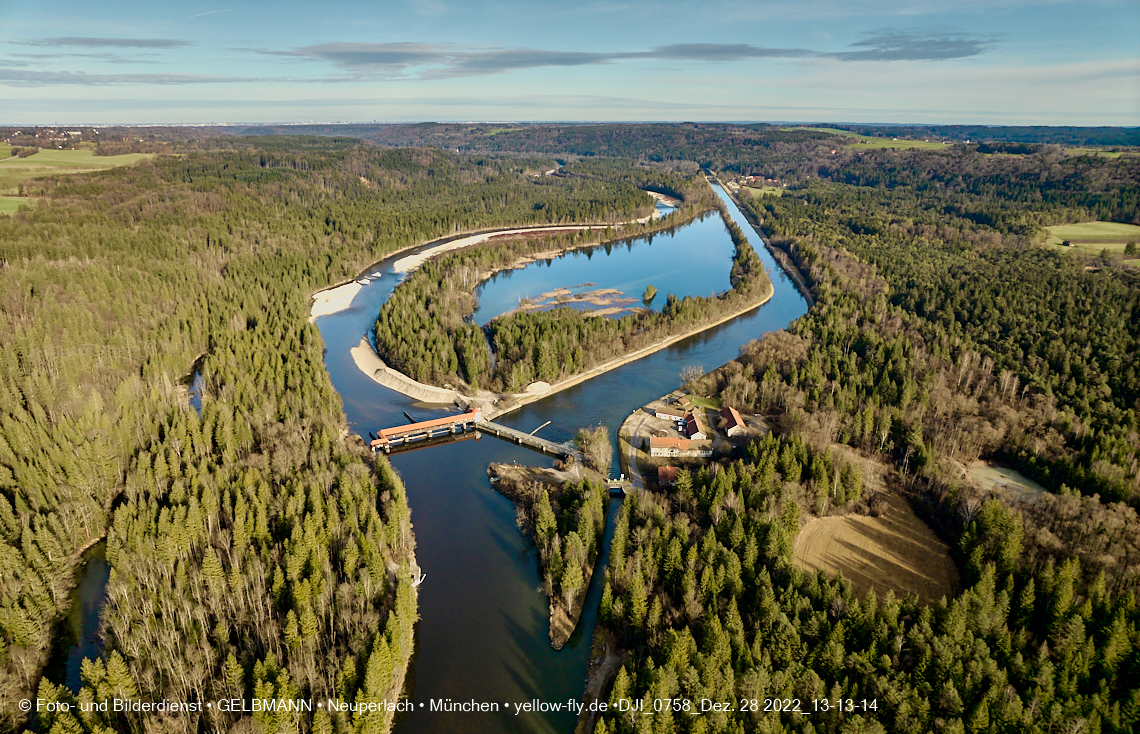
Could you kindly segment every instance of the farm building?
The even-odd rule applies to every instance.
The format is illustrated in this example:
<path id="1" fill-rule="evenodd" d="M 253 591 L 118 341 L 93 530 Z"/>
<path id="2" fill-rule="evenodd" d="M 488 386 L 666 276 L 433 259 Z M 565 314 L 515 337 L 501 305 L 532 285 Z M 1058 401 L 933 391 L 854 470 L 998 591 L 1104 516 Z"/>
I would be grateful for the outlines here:
<path id="1" fill-rule="evenodd" d="M 726 436 L 733 437 L 743 435 L 747 429 L 739 413 L 735 408 L 729 407 L 725 407 L 720 411 L 720 415 Z"/>
<path id="2" fill-rule="evenodd" d="M 655 457 L 710 457 L 712 453 L 712 445 L 710 441 L 673 438 L 650 438 L 650 456 Z"/>
<path id="3" fill-rule="evenodd" d="M 686 416 L 686 433 L 690 439 L 697 440 L 704 440 L 708 438 L 709 432 L 701 413 L 704 412 L 699 408 L 695 409 Z"/>
<path id="4" fill-rule="evenodd" d="M 681 411 L 674 409 L 663 407 L 655 408 L 655 416 L 658 418 L 674 421 L 682 420 L 685 418 L 685 414 Z"/>
<path id="5" fill-rule="evenodd" d="M 664 485 L 671 485 L 675 483 L 677 474 L 677 467 L 669 466 L 660 466 L 657 471 L 657 476 L 659 484 Z"/>

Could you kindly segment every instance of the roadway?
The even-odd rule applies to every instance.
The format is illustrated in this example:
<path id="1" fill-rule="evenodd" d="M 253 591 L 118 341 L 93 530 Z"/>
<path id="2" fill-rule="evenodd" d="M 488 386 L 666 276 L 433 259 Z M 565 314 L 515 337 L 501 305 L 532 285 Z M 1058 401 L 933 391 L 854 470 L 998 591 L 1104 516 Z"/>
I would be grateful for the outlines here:
<path id="1" fill-rule="evenodd" d="M 632 429 L 629 435 L 629 448 L 627 456 L 627 470 L 630 481 L 634 488 L 640 490 L 645 490 L 645 484 L 638 465 L 636 443 L 639 439 L 640 432 L 645 421 L 649 416 L 642 407 L 637 409 L 641 416 L 636 425 L 631 427 Z"/>

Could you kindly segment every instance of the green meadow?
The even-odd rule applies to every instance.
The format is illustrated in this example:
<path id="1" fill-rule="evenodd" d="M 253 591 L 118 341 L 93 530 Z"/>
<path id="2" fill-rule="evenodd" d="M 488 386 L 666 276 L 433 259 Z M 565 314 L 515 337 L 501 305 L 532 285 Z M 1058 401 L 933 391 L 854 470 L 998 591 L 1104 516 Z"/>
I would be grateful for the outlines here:
<path id="1" fill-rule="evenodd" d="M 1090 222 L 1088 223 L 1059 225 L 1046 228 L 1048 235 L 1045 244 L 1066 250 L 1078 248 L 1096 253 L 1106 249 L 1112 252 L 1122 252 L 1129 241 L 1140 243 L 1140 226 L 1109 222 Z M 1068 240 L 1075 248 L 1063 247 L 1062 242 Z"/>
<path id="2" fill-rule="evenodd" d="M 12 196 L 0 196 L 0 215 L 10 215 L 15 213 L 21 205 L 35 206 L 36 198 Z"/>
<path id="3" fill-rule="evenodd" d="M 758 197 L 767 195 L 782 196 L 786 190 L 779 187 L 764 186 L 760 187 L 746 186 L 742 188 L 753 196 Z"/>
<path id="4" fill-rule="evenodd" d="M 116 156 L 95 156 L 92 149 L 68 150 L 52 150 L 44 149 L 33 155 L 25 158 L 9 158 L 0 161 L 0 194 L 16 194 L 21 183 L 37 177 L 87 172 L 134 164 L 143 159 L 151 157 L 151 154 L 128 154 Z"/>

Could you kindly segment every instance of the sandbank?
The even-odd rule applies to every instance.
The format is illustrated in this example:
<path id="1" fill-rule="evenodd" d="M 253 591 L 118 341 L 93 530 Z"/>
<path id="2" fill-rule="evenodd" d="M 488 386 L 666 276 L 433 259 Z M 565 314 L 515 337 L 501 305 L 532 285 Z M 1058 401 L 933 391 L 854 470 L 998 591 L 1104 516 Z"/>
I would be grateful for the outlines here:
<path id="1" fill-rule="evenodd" d="M 359 282 L 354 281 L 343 285 L 319 292 L 314 296 L 309 321 L 313 322 L 317 317 L 336 313 L 348 308 L 356 295 L 363 287 Z"/>

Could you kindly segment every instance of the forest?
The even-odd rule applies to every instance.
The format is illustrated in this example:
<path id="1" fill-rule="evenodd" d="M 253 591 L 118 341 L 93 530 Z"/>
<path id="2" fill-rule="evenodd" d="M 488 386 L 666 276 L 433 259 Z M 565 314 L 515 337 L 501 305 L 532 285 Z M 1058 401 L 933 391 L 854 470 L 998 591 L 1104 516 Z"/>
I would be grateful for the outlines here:
<path id="1" fill-rule="evenodd" d="M 733 703 L 732 711 L 694 717 L 677 712 L 602 715 L 594 733 L 649 731 L 960 732 L 1133 731 L 1140 723 L 1140 616 L 1136 605 L 1140 572 L 1140 444 L 1135 387 L 1140 285 L 1134 268 L 1092 267 L 1034 245 L 1034 227 L 1077 216 L 1095 186 L 1073 184 L 1037 210 L 1020 212 L 1019 163 L 982 193 L 964 176 L 959 187 L 932 186 L 942 175 L 930 152 L 901 174 L 860 163 L 879 178 L 873 186 L 804 181 L 781 196 L 744 200 L 745 209 L 799 268 L 818 301 L 792 328 L 747 344 L 738 359 L 704 378 L 699 389 L 735 406 L 768 415 L 777 428 L 738 460 L 679 474 L 675 486 L 627 499 L 614 537 L 600 615 L 629 652 L 607 701 L 640 700 L 649 712 L 657 700 L 706 698 Z M 800 570 L 792 564 L 792 542 L 808 518 L 869 512 L 856 473 L 836 457 L 842 444 L 890 469 L 895 486 L 952 546 L 963 577 L 960 592 L 929 605 L 912 596 L 855 594 L 849 580 Z M 1000 459 L 1036 478 L 1052 492 L 1018 504 L 978 491 L 966 478 L 963 466 L 980 458 Z M 753 711 L 751 700 L 798 699 L 801 713 Z M 988 221 L 964 215 L 982 208 L 1009 215 Z M 1126 187 L 1102 192 L 1109 201 L 1126 200 Z M 833 703 L 852 698 L 850 711 Z"/>
<path id="2" fill-rule="evenodd" d="M 403 486 L 382 457 L 376 464 L 346 429 L 341 404 L 323 365 L 321 335 L 307 320 L 309 293 L 347 279 L 388 252 L 465 229 L 570 219 L 641 205 L 605 183 L 532 175 L 551 166 L 548 160 L 462 158 L 436 151 L 383 151 L 362 141 L 321 138 L 204 139 L 171 137 L 179 154 L 101 173 L 32 181 L 23 186 L 42 201 L 36 209 L 0 219 L 0 365 L 0 554 L 0 712 L 7 730 L 26 724 L 14 703 L 22 697 L 74 702 L 144 694 L 150 699 L 334 697 L 359 702 L 394 700 L 402 690 L 417 610 L 409 579 L 415 543 Z M 75 572 L 86 548 L 105 538 L 112 574 L 102 620 L 105 655 L 84 665 L 78 695 L 62 686 L 62 670 L 43 670 L 57 621 L 69 607 Z M 268 730 L 387 732 L 391 714 L 233 714 L 214 711 L 162 720 L 165 730 L 186 731 L 256 725 Z M 150 731 L 157 721 L 140 713 L 41 714 L 32 724 L 39 731 Z M 184 381 L 197 362 L 207 383 L 200 414 L 188 404 Z"/>
<path id="3" fill-rule="evenodd" d="M 594 573 L 604 534 L 608 491 L 597 475 L 587 476 L 577 481 L 557 482 L 548 478 L 542 470 L 493 464 L 488 468 L 496 490 L 515 502 L 518 523 L 536 550 L 543 592 L 548 598 L 550 609 L 550 639 L 552 648 L 561 649 L 573 633 L 583 611 L 586 591 Z"/>
<path id="4" fill-rule="evenodd" d="M 741 200 L 742 208 L 798 270 L 816 298 L 812 310 L 790 327 L 744 346 L 738 359 L 699 380 L 699 390 L 767 418 L 776 430 L 732 460 L 679 475 L 674 487 L 629 496 L 620 512 L 603 589 L 601 620 L 629 654 L 606 699 L 736 699 L 873 699 L 875 710 L 770 714 L 741 710 L 704 716 L 604 714 L 594 732 L 1131 732 L 1140 727 L 1140 519 L 1140 283 L 1136 270 L 1113 260 L 1089 262 L 1041 248 L 1045 226 L 1096 219 L 1140 223 L 1140 160 L 1073 154 L 1053 146 L 1086 140 L 995 132 L 993 143 L 1042 144 L 1023 153 L 958 144 L 941 151 L 844 150 L 841 136 L 765 126 L 685 125 L 520 126 L 490 137 L 459 125 L 399 126 L 377 132 L 387 142 L 436 147 L 386 149 L 346 135 L 213 137 L 182 130 L 141 141 L 154 158 L 132 167 L 23 183 L 40 204 L 0 220 L 0 712 L 5 730 L 108 732 L 228 730 L 386 732 L 389 716 L 206 713 L 178 719 L 92 711 L 21 717 L 14 702 L 24 697 L 77 702 L 146 694 L 147 698 L 333 697 L 359 702 L 391 700 L 403 692 L 417 609 L 408 574 L 416 546 L 402 482 L 383 458 L 374 463 L 350 432 L 323 363 L 320 333 L 307 320 L 309 296 L 399 249 L 462 232 L 515 225 L 626 221 L 649 211 L 643 188 L 685 198 L 698 168 L 779 178 L 789 184 L 783 196 Z M 673 299 L 654 316 L 580 320 L 555 312 L 516 314 L 489 325 L 496 365 L 479 363 L 484 334 L 459 328 L 478 274 L 543 248 L 599 244 L 580 233 L 472 249 L 427 263 L 408 280 L 404 308 L 432 300 L 417 326 L 436 346 L 420 376 L 508 388 L 563 374 L 682 324 L 700 324 L 719 304 Z M 963 579 L 957 595 L 939 600 L 856 593 L 847 579 L 799 571 L 790 560 L 794 538 L 808 518 L 870 512 L 872 500 L 847 451 L 889 468 L 895 487 L 952 548 Z M 576 575 L 597 553 L 599 492 L 580 486 L 536 500 L 531 518 L 550 593 L 578 598 Z M 104 540 L 112 571 L 102 622 L 106 655 L 84 665 L 81 691 L 72 694 L 46 660 L 86 550 Z M 1031 502 L 1014 504 L 976 490 L 962 469 L 980 458 L 1011 465 L 1049 490 Z M 743 233 L 735 230 L 734 298 L 767 282 Z M 197 364 L 207 384 L 200 412 L 188 404 L 185 383 Z M 102 152 L 129 152 L 139 140 L 123 131 Z M 405 326 L 380 312 L 395 345 Z M 415 355 L 390 345 L 393 363 Z"/>

